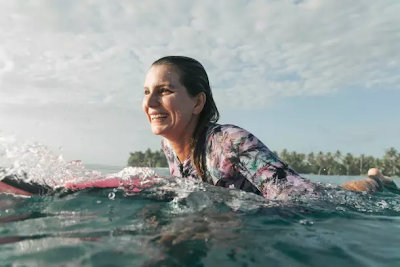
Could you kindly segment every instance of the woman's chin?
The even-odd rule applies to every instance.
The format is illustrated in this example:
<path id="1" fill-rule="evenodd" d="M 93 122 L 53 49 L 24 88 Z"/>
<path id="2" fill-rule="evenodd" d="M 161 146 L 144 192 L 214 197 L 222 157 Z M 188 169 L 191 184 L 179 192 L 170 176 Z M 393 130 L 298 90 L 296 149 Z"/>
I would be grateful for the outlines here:
<path id="1" fill-rule="evenodd" d="M 152 125 L 151 129 L 152 129 L 153 134 L 158 135 L 162 135 L 165 131 L 165 127 L 164 127 L 157 125 Z"/>

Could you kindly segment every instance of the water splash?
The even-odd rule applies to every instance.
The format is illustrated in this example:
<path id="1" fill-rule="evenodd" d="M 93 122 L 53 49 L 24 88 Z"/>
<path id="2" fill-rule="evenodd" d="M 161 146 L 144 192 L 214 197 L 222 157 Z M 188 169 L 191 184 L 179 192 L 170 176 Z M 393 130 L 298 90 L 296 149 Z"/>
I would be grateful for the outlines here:
<path id="1" fill-rule="evenodd" d="M 79 161 L 66 162 L 61 155 L 54 155 L 45 145 L 38 143 L 22 142 L 13 136 L 5 136 L 0 134 L 0 165 L 3 169 L 0 170 L 0 180 L 9 175 L 16 175 L 22 179 L 27 183 L 33 182 L 39 184 L 54 187 L 60 186 L 66 182 L 75 180 L 84 177 L 95 179 L 102 175 L 98 172 L 85 170 L 84 165 Z"/>
<path id="2" fill-rule="evenodd" d="M 74 183 L 102 180 L 109 178 L 116 178 L 121 181 L 131 181 L 133 176 L 142 185 L 152 182 L 152 185 L 139 192 L 144 196 L 169 201 L 169 212 L 177 214 L 198 212 L 203 210 L 210 209 L 221 203 L 233 210 L 238 211 L 250 212 L 263 208 L 301 205 L 305 207 L 314 207 L 318 206 L 322 209 L 345 212 L 352 211 L 359 211 L 369 213 L 383 212 L 388 211 L 396 213 L 400 212 L 400 199 L 398 195 L 390 195 L 359 193 L 339 190 L 328 185 L 319 199 L 298 199 L 292 202 L 268 201 L 259 196 L 238 190 L 221 188 L 209 185 L 198 180 L 165 176 L 160 176 L 151 168 L 127 167 L 117 173 L 104 175 L 100 172 L 86 170 L 81 161 L 66 162 L 61 155 L 55 155 L 45 146 L 39 143 L 20 142 L 13 136 L 4 136 L 0 134 L 0 165 L 5 168 L 0 170 L 0 180 L 6 176 L 12 174 L 18 175 L 27 182 L 32 182 L 53 187 L 61 186 L 67 182 Z M 138 192 L 129 192 L 129 188 L 124 187 L 125 196 L 137 195 Z M 114 188 L 112 194 L 108 195 L 109 199 L 114 199 L 119 196 Z"/>

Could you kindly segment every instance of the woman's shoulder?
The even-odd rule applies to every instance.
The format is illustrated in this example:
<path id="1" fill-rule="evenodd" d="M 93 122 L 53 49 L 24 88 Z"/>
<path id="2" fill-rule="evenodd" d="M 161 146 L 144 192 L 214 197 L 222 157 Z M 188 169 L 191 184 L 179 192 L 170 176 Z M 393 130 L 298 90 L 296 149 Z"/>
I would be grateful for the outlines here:
<path id="1" fill-rule="evenodd" d="M 247 136 L 253 136 L 251 133 L 243 128 L 233 124 L 213 124 L 209 126 L 207 135 L 209 138 L 212 137 L 224 136 L 227 137 L 235 138 Z"/>
<path id="2" fill-rule="evenodd" d="M 236 125 L 230 124 L 226 124 L 222 125 L 214 125 L 208 129 L 208 133 L 206 139 L 206 147 L 209 149 L 206 151 L 226 151 L 224 152 L 238 150 L 242 151 L 250 149 L 255 149 L 262 150 L 266 147 L 260 140 L 251 133 L 243 128 Z"/>
<path id="3" fill-rule="evenodd" d="M 251 147 L 257 146 L 261 148 L 265 145 L 255 136 L 250 132 L 243 128 L 233 124 L 224 124 L 222 125 L 214 125 L 208 129 L 207 137 L 206 138 L 206 142 L 214 147 L 223 146 L 223 147 L 234 146 L 238 146 L 244 149 L 250 146 Z"/>

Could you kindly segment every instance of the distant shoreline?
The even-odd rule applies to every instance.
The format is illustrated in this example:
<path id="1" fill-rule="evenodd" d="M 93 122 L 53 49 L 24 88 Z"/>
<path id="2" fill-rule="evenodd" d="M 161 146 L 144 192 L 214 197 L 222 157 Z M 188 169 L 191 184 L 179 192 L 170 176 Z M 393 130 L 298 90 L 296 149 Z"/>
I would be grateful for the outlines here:
<path id="1" fill-rule="evenodd" d="M 317 153 L 312 152 L 307 154 L 290 151 L 284 149 L 279 153 L 275 151 L 272 152 L 290 166 L 298 173 L 310 175 L 345 176 L 367 176 L 367 173 L 370 168 L 379 168 L 384 175 L 393 177 L 400 176 L 400 154 L 394 147 L 385 150 L 385 155 L 381 158 L 376 158 L 372 156 L 364 155 L 356 156 L 350 153 L 345 154 L 338 150 L 333 153 L 329 152 L 325 153 L 321 151 Z M 139 151 L 131 153 L 127 163 L 128 166 L 147 167 L 155 167 L 164 168 L 168 167 L 168 163 L 162 150 L 155 150 L 147 149 L 145 152 Z"/>

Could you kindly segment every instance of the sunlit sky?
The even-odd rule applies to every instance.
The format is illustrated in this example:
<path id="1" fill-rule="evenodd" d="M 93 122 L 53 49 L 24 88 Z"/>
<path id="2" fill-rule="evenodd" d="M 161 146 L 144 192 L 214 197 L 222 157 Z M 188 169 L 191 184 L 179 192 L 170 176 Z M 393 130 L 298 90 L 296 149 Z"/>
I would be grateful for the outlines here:
<path id="1" fill-rule="evenodd" d="M 286 149 L 303 153 L 323 151 L 373 155 L 379 157 L 390 147 L 400 148 L 400 0 L 364 0 L 360 1 L 336 0 L 263 0 L 189 1 L 185 0 L 153 1 L 114 0 L 110 1 L 78 0 L 18 1 L 0 0 L 0 131 L 8 135 L 16 134 L 19 140 L 30 140 L 44 144 L 57 154 L 62 154 L 66 160 L 80 159 L 84 162 L 112 165 L 125 165 L 131 151 L 160 148 L 160 137 L 154 136 L 141 108 L 145 74 L 153 61 L 164 55 L 184 55 L 196 58 L 206 67 L 221 116 L 221 123 L 237 124 L 259 137 L 272 151 Z"/>

